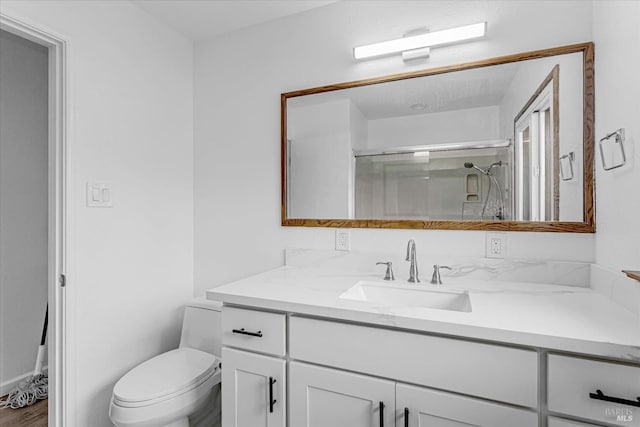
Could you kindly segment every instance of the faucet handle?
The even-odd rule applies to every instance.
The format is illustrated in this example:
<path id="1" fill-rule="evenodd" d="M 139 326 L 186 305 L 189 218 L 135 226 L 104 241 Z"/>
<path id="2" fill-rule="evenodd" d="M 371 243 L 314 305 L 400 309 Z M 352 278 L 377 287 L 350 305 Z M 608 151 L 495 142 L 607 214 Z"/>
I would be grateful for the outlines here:
<path id="1" fill-rule="evenodd" d="M 433 284 L 442 284 L 441 276 L 440 273 L 440 269 L 445 269 L 452 270 L 452 268 L 448 266 L 442 266 L 435 264 L 437 265 L 433 265 L 434 270 L 433 273 L 432 278 L 430 283 Z"/>
<path id="2" fill-rule="evenodd" d="M 376 265 L 386 265 L 387 267 L 384 279 L 385 280 L 389 281 L 390 280 L 395 280 L 395 278 L 392 267 L 392 262 L 390 261 L 386 261 L 388 262 L 377 262 Z"/>

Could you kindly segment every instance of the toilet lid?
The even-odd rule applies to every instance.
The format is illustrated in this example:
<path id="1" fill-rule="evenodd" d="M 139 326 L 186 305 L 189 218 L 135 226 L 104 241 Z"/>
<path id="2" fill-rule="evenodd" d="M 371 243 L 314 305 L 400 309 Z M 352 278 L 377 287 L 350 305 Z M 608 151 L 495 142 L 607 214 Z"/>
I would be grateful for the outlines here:
<path id="1" fill-rule="evenodd" d="M 146 361 L 131 370 L 118 381 L 114 387 L 114 397 L 120 402 L 140 402 L 160 398 L 193 387 L 212 375 L 218 367 L 217 359 L 214 355 L 198 350 L 190 348 L 180 348 L 162 354 Z"/>

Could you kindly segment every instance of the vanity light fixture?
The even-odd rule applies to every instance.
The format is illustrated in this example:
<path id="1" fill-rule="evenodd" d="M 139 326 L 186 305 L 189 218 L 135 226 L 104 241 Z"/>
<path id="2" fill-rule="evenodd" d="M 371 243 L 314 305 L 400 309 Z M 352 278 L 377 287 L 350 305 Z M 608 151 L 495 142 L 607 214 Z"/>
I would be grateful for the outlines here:
<path id="1" fill-rule="evenodd" d="M 486 34 L 486 22 L 473 24 L 440 31 L 426 33 L 378 43 L 356 47 L 354 49 L 354 59 L 361 59 L 420 49 L 445 45 L 482 37 Z"/>

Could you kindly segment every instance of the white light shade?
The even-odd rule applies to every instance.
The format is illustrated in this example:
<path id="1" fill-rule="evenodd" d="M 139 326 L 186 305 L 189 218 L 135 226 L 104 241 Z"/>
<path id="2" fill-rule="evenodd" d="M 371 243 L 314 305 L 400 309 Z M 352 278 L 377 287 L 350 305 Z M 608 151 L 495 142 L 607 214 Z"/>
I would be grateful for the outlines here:
<path id="1" fill-rule="evenodd" d="M 364 46 L 354 48 L 354 58 L 359 59 L 390 54 L 427 47 L 432 47 L 440 45 L 453 43 L 476 38 L 483 37 L 486 32 L 486 21 L 481 23 L 473 24 L 441 31 L 427 33 Z"/>

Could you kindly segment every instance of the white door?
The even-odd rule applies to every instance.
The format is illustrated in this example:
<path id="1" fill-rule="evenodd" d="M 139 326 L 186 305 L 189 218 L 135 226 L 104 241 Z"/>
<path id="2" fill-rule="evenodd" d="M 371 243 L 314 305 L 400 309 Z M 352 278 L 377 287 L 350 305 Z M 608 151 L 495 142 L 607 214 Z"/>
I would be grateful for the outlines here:
<path id="1" fill-rule="evenodd" d="M 298 362 L 291 362 L 289 371 L 290 377 L 289 395 L 291 408 L 289 426 L 302 427 L 394 427 L 395 399 L 395 386 L 394 382 L 336 370 L 318 367 Z"/>
<path id="2" fill-rule="evenodd" d="M 449 393 L 442 392 L 420 387 L 397 384 L 396 389 L 396 427 L 515 427 L 538 427 L 538 415 L 533 411 L 524 410 Z"/>
<path id="3" fill-rule="evenodd" d="M 286 381 L 285 370 L 285 361 L 280 359 L 231 349 L 224 347 L 222 351 L 223 368 L 222 373 L 222 427 L 285 427 L 286 404 L 285 385 Z"/>
<path id="4" fill-rule="evenodd" d="M 553 123 L 553 83 L 549 83 L 545 88 L 535 99 L 532 104 L 518 119 L 515 124 L 515 142 L 514 146 L 515 168 L 515 220 L 536 221 L 543 221 L 554 220 L 555 213 L 553 208 L 554 184 L 554 143 L 552 136 L 555 128 L 558 124 Z"/>

